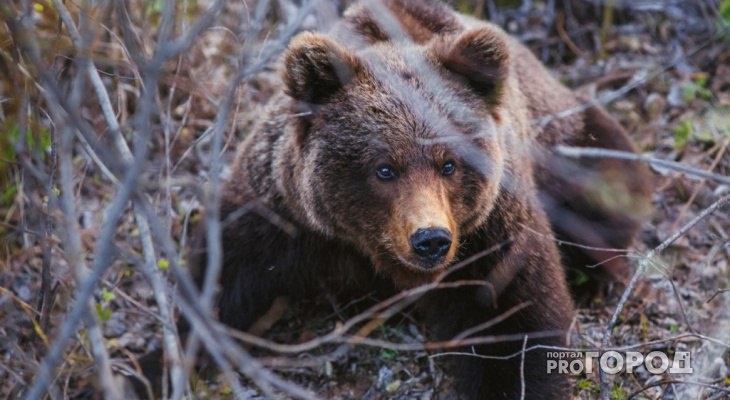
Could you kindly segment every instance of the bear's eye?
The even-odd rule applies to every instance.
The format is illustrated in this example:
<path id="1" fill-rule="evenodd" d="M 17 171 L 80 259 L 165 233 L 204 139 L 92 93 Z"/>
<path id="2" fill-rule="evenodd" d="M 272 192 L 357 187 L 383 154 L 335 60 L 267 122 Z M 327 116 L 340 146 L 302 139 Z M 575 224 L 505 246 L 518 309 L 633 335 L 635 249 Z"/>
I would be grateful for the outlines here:
<path id="1" fill-rule="evenodd" d="M 393 168 L 389 165 L 379 165 L 376 170 L 376 174 L 377 178 L 383 181 L 388 181 L 393 180 L 396 176 L 396 174 Z"/>
<path id="2" fill-rule="evenodd" d="M 455 172 L 456 168 L 455 164 L 452 162 L 446 162 L 441 168 L 441 174 L 444 176 L 449 176 L 453 174 Z"/>

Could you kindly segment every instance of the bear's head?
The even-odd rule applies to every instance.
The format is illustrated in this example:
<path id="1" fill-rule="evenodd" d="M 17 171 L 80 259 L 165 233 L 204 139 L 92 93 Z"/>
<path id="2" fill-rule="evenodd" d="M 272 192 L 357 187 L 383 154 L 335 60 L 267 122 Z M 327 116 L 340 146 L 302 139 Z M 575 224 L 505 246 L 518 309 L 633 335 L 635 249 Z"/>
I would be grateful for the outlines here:
<path id="1" fill-rule="evenodd" d="M 284 82 L 286 94 L 291 98 L 293 159 L 285 186 L 311 227 L 329 236 L 343 239 L 353 244 L 371 258 L 378 272 L 391 276 L 398 285 L 407 286 L 426 282 L 455 260 L 458 255 L 460 239 L 484 223 L 498 196 L 505 168 L 504 109 L 505 88 L 508 75 L 508 52 L 504 37 L 489 26 L 457 34 L 440 36 L 422 44 L 399 42 L 378 43 L 358 51 L 348 49 L 324 35 L 305 33 L 295 38 L 285 54 Z"/>

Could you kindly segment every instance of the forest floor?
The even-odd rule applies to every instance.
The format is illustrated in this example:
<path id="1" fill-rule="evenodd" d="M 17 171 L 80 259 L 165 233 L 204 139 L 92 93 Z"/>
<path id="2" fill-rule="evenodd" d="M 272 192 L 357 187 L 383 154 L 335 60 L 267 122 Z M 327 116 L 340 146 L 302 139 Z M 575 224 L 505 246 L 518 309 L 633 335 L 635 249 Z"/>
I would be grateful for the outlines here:
<path id="1" fill-rule="evenodd" d="M 528 45 L 567 86 L 589 92 L 623 123 L 643 156 L 672 161 L 728 178 L 730 170 L 730 1 L 642 3 L 614 9 L 592 6 L 550 9 L 551 2 L 533 1 L 529 7 L 492 10 L 491 18 Z M 730 399 L 730 206 L 716 210 L 651 258 L 646 255 L 715 203 L 730 195 L 730 185 L 652 164 L 656 184 L 653 215 L 629 254 L 635 266 L 645 262 L 647 269 L 625 303 L 610 339 L 611 346 L 639 351 L 690 352 L 693 375 L 650 374 L 645 367 L 608 377 L 609 399 Z M 75 291 L 74 271 L 63 254 L 68 240 L 54 230 L 64 220 L 48 203 L 54 192 L 32 169 L 54 170 L 55 128 L 45 110 L 40 81 L 24 59 L 20 61 L 2 25 L 0 43 L 0 319 L 0 398 L 15 398 L 24 393 L 65 318 Z M 178 182 L 146 190 L 163 224 L 180 250 L 188 240 L 188 224 L 201 219 L 201 202 L 189 183 L 200 184 L 209 179 L 211 129 L 243 50 L 240 34 L 247 29 L 242 16 L 255 12 L 241 3 L 230 3 L 213 29 L 205 30 L 187 51 L 163 67 L 155 104 L 161 115 L 152 119 L 149 161 L 143 173 L 148 182 Z M 447 398 L 449 382 L 437 364 L 439 356 L 422 350 L 399 350 L 397 346 L 361 346 L 326 344 L 295 355 L 251 349 L 265 364 L 277 364 L 281 375 L 327 399 Z M 144 259 L 139 227 L 133 211 L 126 210 L 119 221 L 113 238 L 117 260 L 104 274 L 94 296 L 105 345 L 115 366 L 162 345 L 161 326 L 154 291 L 137 265 Z M 366 297 L 342 306 L 326 298 L 304 302 L 291 299 L 265 337 L 280 343 L 297 343 L 324 336 L 376 300 Z M 90 266 L 107 208 L 118 189 L 86 152 L 77 150 L 72 160 L 80 242 Z M 229 162 L 236 145 L 251 127 L 280 83 L 274 60 L 239 88 L 223 142 L 223 159 Z M 95 48 L 96 64 L 112 98 L 121 126 L 130 126 L 140 94 L 139 71 L 121 45 Z M 88 384 L 96 379 L 88 331 L 81 329 L 74 335 L 57 372 L 55 398 L 85 398 Z M 31 12 L 47 51 L 41 57 L 63 88 L 74 74 L 66 30 L 60 29 L 54 9 L 43 1 Z M 624 288 L 616 287 L 610 296 L 599 296 L 583 302 L 575 315 L 569 343 L 572 348 L 598 348 Z M 369 337 L 388 343 L 413 345 L 425 340 L 417 323 L 407 310 L 375 328 Z M 158 23 L 160 11 L 152 6 L 132 12 L 141 44 L 154 42 L 147 31 Z M 195 380 L 193 389 L 203 398 L 231 398 L 233 389 L 222 379 Z M 597 374 L 580 374 L 575 377 L 575 399 L 597 399 L 602 396 Z M 101 137 L 106 128 L 101 108 L 91 100 L 82 103 L 81 116 Z M 112 28 L 99 42 L 117 43 L 120 24 L 98 9 L 94 20 Z M 27 128 L 15 117 L 23 100 L 34 107 Z M 244 380 L 245 398 L 263 396 L 255 384 Z M 270 27 L 293 10 L 282 6 L 270 15 Z M 487 15 L 468 1 L 453 1 L 463 11 Z M 304 19 L 304 27 L 321 26 L 318 19 Z M 166 273 L 169 262 L 160 256 L 156 264 Z M 197 3 L 188 12 L 192 18 L 204 9 Z M 43 279 L 44 266 L 50 266 L 51 280 Z M 268 31 L 256 38 L 265 42 Z M 17 139 L 26 130 L 27 140 Z"/>

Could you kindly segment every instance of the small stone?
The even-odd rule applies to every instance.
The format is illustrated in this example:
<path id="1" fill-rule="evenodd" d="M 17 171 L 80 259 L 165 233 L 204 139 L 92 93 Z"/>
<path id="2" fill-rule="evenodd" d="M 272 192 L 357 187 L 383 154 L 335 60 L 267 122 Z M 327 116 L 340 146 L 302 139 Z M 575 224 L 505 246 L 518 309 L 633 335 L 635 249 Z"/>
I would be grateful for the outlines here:
<path id="1" fill-rule="evenodd" d="M 18 297 L 25 302 L 30 302 L 32 297 L 31 291 L 29 287 L 25 285 L 23 285 L 16 288 L 16 292 Z"/>
<path id="2" fill-rule="evenodd" d="M 380 388 L 386 388 L 393 381 L 394 375 L 390 369 L 386 367 L 381 367 L 378 373 L 378 377 L 376 386 Z"/>
<path id="3" fill-rule="evenodd" d="M 670 89 L 667 98 L 668 104 L 673 107 L 679 107 L 684 105 L 683 90 L 682 86 L 678 84 L 674 84 Z"/>
<path id="4" fill-rule="evenodd" d="M 628 112 L 633 110 L 637 107 L 635 105 L 632 101 L 626 100 L 619 100 L 614 103 L 613 108 L 617 111 Z"/>
<path id="5" fill-rule="evenodd" d="M 104 322 L 103 327 L 103 333 L 106 338 L 115 338 L 120 336 L 126 332 L 127 328 L 123 320 L 115 315 L 117 315 L 115 312 L 110 319 Z"/>
<path id="6" fill-rule="evenodd" d="M 667 327 L 671 329 L 679 326 L 678 321 L 670 317 L 667 317 L 663 319 L 661 324 L 662 326 Z"/>
<path id="7" fill-rule="evenodd" d="M 718 280 L 719 275 L 719 271 L 717 267 L 711 265 L 707 265 L 701 270 L 700 281 L 700 285 L 701 289 L 708 291 L 712 291 L 716 287 Z"/>
<path id="8" fill-rule="evenodd" d="M 138 335 L 131 332 L 126 332 L 118 339 L 118 343 L 120 347 L 125 348 L 129 350 L 136 351 L 140 351 L 144 350 L 144 344 L 145 342 L 143 338 Z"/>
<path id="9" fill-rule="evenodd" d="M 661 115 L 664 109 L 666 102 L 663 97 L 657 93 L 651 93 L 645 100 L 643 106 L 644 110 L 651 121 L 658 119 Z"/>
<path id="10" fill-rule="evenodd" d="M 719 378 L 726 377 L 728 373 L 728 367 L 722 357 L 715 357 L 711 362 L 709 366 L 705 370 L 706 376 L 714 378 Z"/>
<path id="11" fill-rule="evenodd" d="M 638 38 L 631 36 L 620 36 L 619 39 L 619 45 L 621 49 L 630 51 L 634 52 L 638 51 L 641 47 L 641 43 Z"/>

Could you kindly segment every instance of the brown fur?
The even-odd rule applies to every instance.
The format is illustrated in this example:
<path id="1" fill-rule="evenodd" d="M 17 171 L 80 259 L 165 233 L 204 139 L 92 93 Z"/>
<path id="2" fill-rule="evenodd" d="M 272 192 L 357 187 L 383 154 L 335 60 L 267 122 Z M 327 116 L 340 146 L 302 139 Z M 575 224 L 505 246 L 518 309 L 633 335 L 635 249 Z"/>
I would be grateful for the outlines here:
<path id="1" fill-rule="evenodd" d="M 572 92 L 553 78 L 529 50 L 510 36 L 506 40 L 513 72 L 518 81 L 518 90 L 525 94 L 532 134 L 536 139 L 531 151 L 538 166 L 535 170 L 536 181 L 544 207 L 548 213 L 557 237 L 562 240 L 579 244 L 585 247 L 565 246 L 561 248 L 564 260 L 572 270 L 589 274 L 593 279 L 586 287 L 589 293 L 596 283 L 604 283 L 614 279 L 623 280 L 629 273 L 628 259 L 613 251 L 590 250 L 586 247 L 624 249 L 630 247 L 641 225 L 650 212 L 650 197 L 653 185 L 645 165 L 638 162 L 607 159 L 577 161 L 555 155 L 551 148 L 559 144 L 586 147 L 596 147 L 634 152 L 636 150 L 624 129 L 599 106 L 579 109 L 590 100 Z M 478 27 L 489 27 L 503 34 L 499 28 L 489 23 L 456 14 L 438 1 L 384 0 L 385 9 L 376 2 L 362 4 L 346 13 L 346 24 L 348 28 L 365 36 L 370 32 L 388 30 L 369 26 L 378 25 L 374 20 L 366 18 L 375 10 L 382 14 L 384 10 L 390 10 L 389 18 L 398 22 L 398 34 L 369 36 L 364 40 L 370 43 L 389 40 L 393 37 L 405 36 L 418 43 L 424 43 L 437 37 Z M 557 118 L 551 117 L 574 109 L 579 111 Z M 413 28 L 419 23 L 425 28 Z M 599 264 L 598 268 L 585 268 Z"/>
<path id="2" fill-rule="evenodd" d="M 449 280 L 483 280 L 485 285 L 438 290 L 425 296 L 417 305 L 434 340 L 447 340 L 524 302 L 531 304 L 499 325 L 473 334 L 485 335 L 548 332 L 554 335 L 529 342 L 558 345 L 572 315 L 572 306 L 551 230 L 536 195 L 529 152 L 524 151 L 531 142 L 527 101 L 520 88 L 503 33 L 490 26 L 439 36 L 424 44 L 380 42 L 352 51 L 324 35 L 303 34 L 293 41 L 285 57 L 284 79 L 286 95 L 275 100 L 269 115 L 241 146 L 223 197 L 223 216 L 252 201 L 297 224 L 298 234 L 292 238 L 259 215 L 245 214 L 223 230 L 225 258 L 219 307 L 221 320 L 237 328 L 246 330 L 277 295 L 306 296 L 327 285 L 327 291 L 389 286 L 404 288 L 430 282 L 450 265 L 491 248 L 497 249 L 449 276 Z M 499 363 L 461 357 L 448 363 L 464 398 L 512 398 L 519 388 L 517 358 Z M 452 233 L 453 244 L 440 262 L 426 265 L 414 255 L 408 238 L 417 228 L 444 227 Z M 526 374 L 530 399 L 551 394 L 552 398 L 564 398 L 569 389 L 567 378 L 544 376 L 544 351 L 528 354 Z M 475 351 L 484 354 L 507 354 L 519 351 L 520 340 L 495 346 L 475 346 Z M 399 177 L 389 182 L 380 182 L 373 173 L 380 164 L 391 164 Z M 441 176 L 438 168 L 450 160 L 458 165 L 453 176 Z M 522 229 L 526 225 L 538 233 Z"/>
<path id="3" fill-rule="evenodd" d="M 580 104 L 581 99 L 554 80 L 525 48 L 492 25 L 462 17 L 436 1 L 390 0 L 381 3 L 367 2 L 353 6 L 334 35 L 304 33 L 293 40 L 284 58 L 283 91 L 272 102 L 268 113 L 240 146 L 222 197 L 224 258 L 218 307 L 220 320 L 243 331 L 266 311 L 277 296 L 286 295 L 294 299 L 327 290 L 334 293 L 355 290 L 396 290 L 430 282 L 454 264 L 472 258 L 471 262 L 448 275 L 447 281 L 482 281 L 429 292 L 416 305 L 432 340 L 448 340 L 517 306 L 526 306 L 496 325 L 474 332 L 470 336 L 531 334 L 528 344 L 562 345 L 574 310 L 552 230 L 567 236 L 577 226 L 596 234 L 587 243 L 627 247 L 639 223 L 614 207 L 593 200 L 585 188 L 562 170 L 574 171 L 568 161 L 553 156 L 548 148 L 558 143 L 632 150 L 627 134 L 598 107 L 551 121 L 539 130 L 535 120 Z M 448 358 L 446 363 L 462 398 L 515 399 L 520 393 L 520 357 L 501 360 L 462 356 Z M 569 378 L 561 375 L 546 375 L 545 350 L 527 352 L 524 367 L 527 399 L 566 399 L 571 393 Z M 439 227 L 449 231 L 453 242 L 443 257 L 427 262 L 415 255 L 408 238 L 418 229 Z M 618 192 L 638 194 L 637 201 L 645 202 L 646 185 L 643 169 L 633 174 L 637 179 L 625 181 L 626 170 L 637 165 L 605 161 L 586 176 L 619 177 Z M 507 355 L 520 352 L 521 339 L 463 349 L 486 355 Z M 205 268 L 205 244 L 199 241 L 190 261 L 199 281 Z M 397 176 L 388 182 L 377 178 L 375 171 L 387 163 Z M 295 234 L 281 228 L 280 218 L 296 226 Z M 450 162 L 457 166 L 452 175 L 443 174 L 443 166 Z M 603 252 L 576 254 L 601 260 Z M 562 219 L 560 212 L 569 212 L 573 219 Z"/>

